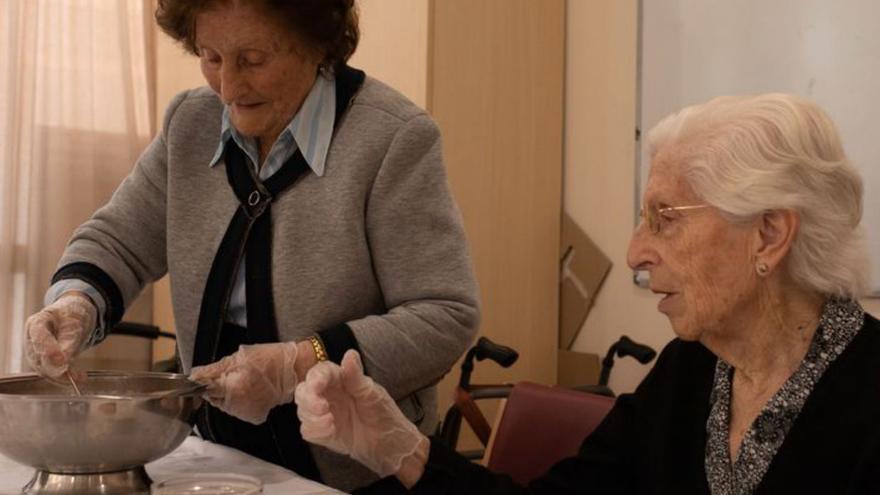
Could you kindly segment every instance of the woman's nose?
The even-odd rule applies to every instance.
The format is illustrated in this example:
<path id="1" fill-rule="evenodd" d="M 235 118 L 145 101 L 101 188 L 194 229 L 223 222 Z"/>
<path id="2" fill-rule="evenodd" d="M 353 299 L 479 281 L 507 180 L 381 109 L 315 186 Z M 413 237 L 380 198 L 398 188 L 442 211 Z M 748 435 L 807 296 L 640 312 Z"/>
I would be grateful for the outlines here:
<path id="1" fill-rule="evenodd" d="M 634 270 L 650 270 L 659 260 L 657 253 L 652 246 L 652 237 L 645 222 L 641 222 L 633 232 L 629 245 L 627 255 L 627 262 L 629 267 Z"/>
<path id="2" fill-rule="evenodd" d="M 227 104 L 233 103 L 242 93 L 243 82 L 241 74 L 233 64 L 224 63 L 221 67 L 220 72 L 220 94 L 223 102 Z"/>

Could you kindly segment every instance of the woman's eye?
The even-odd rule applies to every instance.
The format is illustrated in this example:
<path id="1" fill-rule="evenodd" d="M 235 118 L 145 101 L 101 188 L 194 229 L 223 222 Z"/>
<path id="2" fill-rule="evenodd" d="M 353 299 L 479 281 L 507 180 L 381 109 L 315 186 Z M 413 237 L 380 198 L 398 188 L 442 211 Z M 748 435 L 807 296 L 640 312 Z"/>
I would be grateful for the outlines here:
<path id="1" fill-rule="evenodd" d="M 218 56 L 215 56 L 202 54 L 200 58 L 201 58 L 202 63 L 212 66 L 220 65 L 222 59 Z"/>
<path id="2" fill-rule="evenodd" d="M 203 60 L 201 61 L 211 64 L 216 64 L 220 63 L 221 59 L 218 53 L 213 50 L 199 47 L 198 50 L 199 57 Z"/>
<path id="3" fill-rule="evenodd" d="M 240 65 L 244 67 L 253 67 L 261 65 L 265 61 L 265 57 L 257 55 L 248 55 L 240 58 Z"/>
<path id="4" fill-rule="evenodd" d="M 677 217 L 676 213 L 673 211 L 664 211 L 659 213 L 659 217 L 664 221 L 671 221 L 676 219 Z"/>

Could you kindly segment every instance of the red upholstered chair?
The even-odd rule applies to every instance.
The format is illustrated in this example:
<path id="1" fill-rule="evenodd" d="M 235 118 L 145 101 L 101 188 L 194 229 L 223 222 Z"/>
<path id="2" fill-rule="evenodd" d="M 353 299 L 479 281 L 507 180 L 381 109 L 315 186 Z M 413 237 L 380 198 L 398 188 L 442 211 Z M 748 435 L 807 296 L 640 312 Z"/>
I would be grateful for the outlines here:
<path id="1" fill-rule="evenodd" d="M 557 387 L 552 387 L 521 381 L 513 387 L 495 432 L 487 465 L 493 471 L 510 475 L 517 483 L 525 484 L 543 474 L 558 461 L 576 454 L 582 442 L 600 423 L 614 404 L 614 398 Z"/>

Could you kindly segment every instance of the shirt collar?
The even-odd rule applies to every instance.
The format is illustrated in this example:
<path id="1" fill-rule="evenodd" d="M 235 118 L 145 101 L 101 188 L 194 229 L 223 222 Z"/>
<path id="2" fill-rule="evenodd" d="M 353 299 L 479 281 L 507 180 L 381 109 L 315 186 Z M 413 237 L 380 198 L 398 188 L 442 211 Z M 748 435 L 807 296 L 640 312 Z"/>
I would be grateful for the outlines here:
<path id="1" fill-rule="evenodd" d="M 260 177 L 264 179 L 270 176 L 299 148 L 312 171 L 319 176 L 324 176 L 326 159 L 333 133 L 336 108 L 335 80 L 332 73 L 326 73 L 322 71 L 319 75 L 296 115 L 282 132 L 271 150 L 264 166 L 260 171 Z M 230 137 L 249 156 L 253 163 L 258 162 L 258 152 L 255 140 L 239 133 L 234 127 L 229 116 L 229 107 L 224 104 L 219 144 L 210 162 L 211 167 L 217 165 L 222 159 L 224 148 Z"/>

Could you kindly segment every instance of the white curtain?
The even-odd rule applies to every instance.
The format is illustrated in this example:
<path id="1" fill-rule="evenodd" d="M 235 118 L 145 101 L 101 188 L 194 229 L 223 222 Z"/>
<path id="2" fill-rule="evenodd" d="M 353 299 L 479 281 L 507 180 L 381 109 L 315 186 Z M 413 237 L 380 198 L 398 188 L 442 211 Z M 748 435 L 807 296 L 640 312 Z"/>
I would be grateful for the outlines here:
<path id="1" fill-rule="evenodd" d="M 153 131 L 153 79 L 152 6 L 151 0 L 0 0 L 0 372 L 22 371 L 23 325 L 28 315 L 39 309 L 56 263 L 72 230 L 108 199 L 148 142 Z"/>

